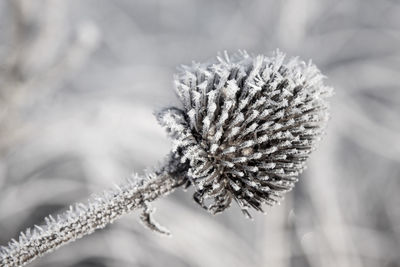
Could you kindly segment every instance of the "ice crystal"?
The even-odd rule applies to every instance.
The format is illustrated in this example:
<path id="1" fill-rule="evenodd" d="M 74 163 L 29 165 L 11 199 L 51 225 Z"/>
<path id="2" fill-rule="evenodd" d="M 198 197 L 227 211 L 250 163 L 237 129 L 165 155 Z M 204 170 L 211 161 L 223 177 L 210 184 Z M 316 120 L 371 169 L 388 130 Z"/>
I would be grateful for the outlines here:
<path id="1" fill-rule="evenodd" d="M 174 156 L 188 166 L 184 174 L 188 183 L 195 186 L 194 200 L 213 214 L 226 210 L 234 199 L 246 216 L 250 216 L 249 207 L 262 212 L 262 203 L 272 205 L 278 202 L 283 193 L 292 189 L 300 174 L 305 168 L 305 162 L 323 133 L 328 116 L 326 99 L 331 93 L 331 89 L 323 84 L 323 77 L 313 63 L 306 63 L 295 58 L 286 61 L 284 55 L 278 51 L 271 57 L 261 55 L 254 57 L 242 51 L 230 57 L 226 52 L 214 61 L 202 64 L 194 63 L 190 66 L 183 66 L 175 78 L 175 88 L 184 108 L 168 108 L 161 111 L 158 115 L 160 123 L 165 127 L 174 141 Z"/>

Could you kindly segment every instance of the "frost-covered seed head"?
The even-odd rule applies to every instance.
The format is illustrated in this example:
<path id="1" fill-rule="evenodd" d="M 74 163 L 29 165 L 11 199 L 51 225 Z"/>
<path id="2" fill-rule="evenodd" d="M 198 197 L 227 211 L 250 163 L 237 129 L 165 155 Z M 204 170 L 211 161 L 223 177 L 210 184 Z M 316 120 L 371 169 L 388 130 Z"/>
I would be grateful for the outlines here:
<path id="1" fill-rule="evenodd" d="M 278 51 L 271 57 L 261 55 L 254 57 L 242 51 L 230 57 L 227 53 L 213 61 L 204 64 L 194 63 L 190 66 L 183 66 L 175 78 L 175 88 L 184 108 L 166 108 L 158 114 L 160 123 L 165 127 L 174 141 L 173 155 L 180 160 L 180 164 L 186 166 L 182 174 L 195 188 L 194 199 L 203 207 L 214 214 L 223 211 L 235 200 L 245 214 L 249 216 L 248 208 L 253 208 L 262 212 L 262 203 L 270 205 L 277 203 L 283 193 L 292 189 L 300 174 L 305 168 L 305 162 L 323 133 L 328 116 L 326 98 L 331 95 L 331 89 L 323 84 L 323 78 L 316 66 L 310 63 L 306 63 L 295 58 L 286 61 L 284 55 Z"/>

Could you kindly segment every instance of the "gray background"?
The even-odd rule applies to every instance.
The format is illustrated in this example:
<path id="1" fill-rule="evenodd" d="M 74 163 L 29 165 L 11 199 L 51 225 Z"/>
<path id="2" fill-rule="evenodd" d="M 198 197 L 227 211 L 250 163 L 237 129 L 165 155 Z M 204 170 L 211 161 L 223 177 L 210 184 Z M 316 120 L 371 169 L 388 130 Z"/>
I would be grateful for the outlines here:
<path id="1" fill-rule="evenodd" d="M 254 222 L 245 219 L 235 206 L 220 216 L 211 216 L 192 202 L 191 195 L 180 190 L 155 204 L 157 220 L 173 232 L 172 239 L 160 236 L 142 227 L 135 213 L 125 217 L 106 229 L 61 249 L 35 262 L 31 266 L 294 266 L 352 266 L 400 266 L 400 166 L 400 2 L 393 0 L 341 0 L 227 1 L 150 0 L 142 1 L 116 0 L 70 0 L 26 1 L 0 0 L 0 244 L 4 244 L 21 230 L 42 220 L 48 213 L 57 213 L 73 202 L 83 201 L 92 193 L 121 182 L 135 172 L 142 173 L 146 167 L 156 166 L 168 152 L 171 144 L 153 116 L 153 111 L 178 102 L 173 92 L 172 77 L 177 65 L 194 61 L 203 61 L 215 56 L 218 51 L 244 49 L 252 53 L 270 54 L 276 47 L 290 55 L 313 60 L 327 77 L 326 83 L 337 89 L 331 103 L 332 115 L 327 134 L 310 161 L 298 184 L 281 205 L 268 209 L 267 215 L 255 215 Z"/>

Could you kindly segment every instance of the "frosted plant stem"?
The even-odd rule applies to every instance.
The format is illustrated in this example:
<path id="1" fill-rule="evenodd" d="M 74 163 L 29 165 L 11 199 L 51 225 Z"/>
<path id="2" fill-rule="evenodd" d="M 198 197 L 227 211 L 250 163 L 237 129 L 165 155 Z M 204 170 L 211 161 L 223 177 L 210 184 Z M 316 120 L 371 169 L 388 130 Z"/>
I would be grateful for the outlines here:
<path id="1" fill-rule="evenodd" d="M 138 208 L 143 210 L 141 219 L 150 229 L 163 233 L 169 233 L 152 221 L 150 216 L 151 210 L 147 204 L 159 197 L 167 194 L 180 185 L 194 186 L 195 190 L 193 198 L 199 205 L 213 214 L 221 212 L 230 207 L 232 201 L 236 201 L 244 214 L 250 218 L 250 209 L 263 212 L 263 204 L 272 205 L 279 203 L 285 193 L 292 189 L 306 166 L 306 161 L 323 134 L 328 118 L 328 104 L 326 100 L 332 93 L 332 88 L 325 86 L 323 82 L 324 77 L 315 65 L 294 58 L 285 63 L 285 55 L 278 51 L 270 58 L 261 55 L 253 57 L 241 50 L 238 55 L 231 57 L 226 53 L 216 61 L 203 64 L 194 63 L 190 66 L 184 66 L 175 79 L 176 91 L 184 108 L 169 107 L 162 110 L 157 114 L 157 118 L 173 140 L 173 148 L 166 163 L 157 174 L 150 175 L 140 183 L 131 181 L 121 187 L 105 192 L 101 197 L 94 197 L 88 205 L 78 204 L 56 218 L 49 216 L 46 220 L 46 225 L 22 233 L 18 241 L 12 240 L 8 247 L 0 249 L 0 267 L 11 266 L 22 266 L 36 258 L 69 242 L 82 237 L 104 227 L 122 215 Z"/>
<path id="2" fill-rule="evenodd" d="M 149 179 L 145 179 L 140 182 L 132 180 L 111 190 L 104 191 L 102 195 L 92 197 L 86 205 L 79 203 L 70 207 L 70 209 L 54 218 L 51 216 L 45 218 L 46 224 L 29 229 L 21 233 L 18 241 L 13 239 L 9 244 L 9 246 L 0 248 L 0 267 L 8 267 L 23 266 L 29 263 L 35 259 L 64 245 L 75 240 L 92 233 L 97 229 L 101 229 L 123 215 L 137 209 L 143 208 L 146 214 L 148 209 L 146 203 L 151 202 L 162 196 L 169 194 L 179 185 L 177 180 L 167 174 L 149 175 Z"/>

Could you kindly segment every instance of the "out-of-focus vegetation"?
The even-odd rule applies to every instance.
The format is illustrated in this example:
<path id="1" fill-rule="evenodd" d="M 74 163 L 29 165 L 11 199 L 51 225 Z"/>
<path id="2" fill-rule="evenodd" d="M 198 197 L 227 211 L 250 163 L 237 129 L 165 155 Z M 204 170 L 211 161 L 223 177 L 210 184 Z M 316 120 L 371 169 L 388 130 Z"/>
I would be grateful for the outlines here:
<path id="1" fill-rule="evenodd" d="M 293 192 L 287 195 L 282 205 L 269 209 L 266 216 L 256 215 L 254 221 L 247 220 L 234 208 L 214 218 L 194 204 L 189 195 L 180 191 L 157 202 L 156 218 L 173 232 L 173 238 L 161 237 L 142 227 L 132 215 L 89 237 L 78 241 L 36 262 L 32 266 L 272 266 L 280 267 L 323 266 L 400 266 L 400 167 L 400 2 L 392 0 L 361 0 L 339 1 L 320 0 L 252 1 L 206 1 L 160 0 L 136 1 L 120 0 L 106 1 L 51 0 L 45 1 L 3 0 L 0 6 L 0 245 L 18 235 L 19 231 L 42 220 L 48 213 L 55 213 L 70 204 L 121 181 L 135 171 L 141 173 L 146 166 L 155 166 L 170 149 L 170 142 L 151 114 L 154 110 L 177 103 L 172 87 L 172 76 L 177 65 L 195 60 L 202 61 L 214 56 L 217 51 L 245 49 L 252 53 L 267 53 L 278 48 L 290 55 L 313 60 L 328 78 L 326 83 L 336 88 L 336 95 L 332 100 L 332 118 L 325 137 Z"/>

